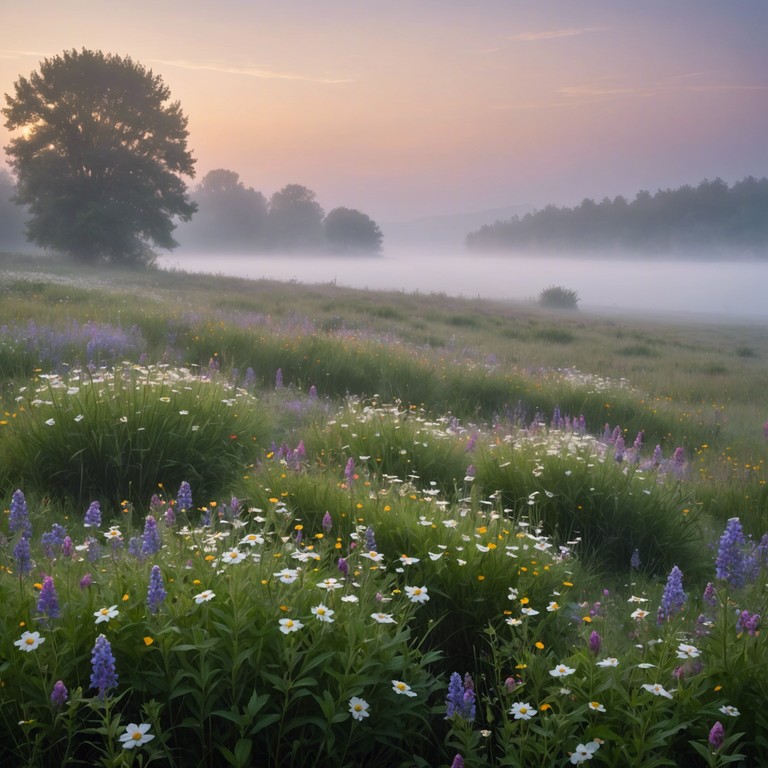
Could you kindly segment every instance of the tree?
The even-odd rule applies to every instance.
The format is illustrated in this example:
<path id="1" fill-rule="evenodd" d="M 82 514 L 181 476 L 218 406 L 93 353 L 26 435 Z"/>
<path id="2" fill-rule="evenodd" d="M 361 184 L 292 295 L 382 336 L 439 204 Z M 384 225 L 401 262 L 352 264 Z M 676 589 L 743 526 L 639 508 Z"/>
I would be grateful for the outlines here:
<path id="1" fill-rule="evenodd" d="M 315 199 L 315 193 L 303 186 L 296 184 L 289 184 L 273 194 L 269 203 L 269 220 L 270 242 L 274 248 L 290 250 L 317 249 L 323 244 L 324 237 L 323 226 L 324 211 Z"/>
<path id="2" fill-rule="evenodd" d="M 14 186 L 12 178 L 4 169 L 0 169 L 0 250 L 21 250 L 25 245 L 24 222 L 23 211 L 12 202 L 14 195 Z"/>
<path id="3" fill-rule="evenodd" d="M 382 232 L 378 226 L 369 216 L 357 210 L 343 207 L 338 207 L 329 212 L 324 221 L 325 236 L 329 246 L 338 251 L 345 252 L 372 252 L 376 253 L 380 251 L 383 238 Z"/>
<path id="4" fill-rule="evenodd" d="M 7 107 L 2 110 L 7 129 L 23 131 L 5 147 L 17 179 L 16 202 L 29 206 L 28 239 L 44 247 L 52 247 L 86 263 L 146 264 L 153 260 L 150 244 L 169 249 L 175 248 L 173 216 L 187 221 L 197 209 L 188 197 L 181 175 L 194 176 L 194 160 L 187 148 L 187 121 L 178 102 L 169 102 L 170 92 L 160 77 L 130 59 L 82 49 L 43 60 L 38 70 L 14 83 L 14 95 L 6 95 Z"/>
<path id="5" fill-rule="evenodd" d="M 193 220 L 179 229 L 179 238 L 185 248 L 233 252 L 252 252 L 261 248 L 264 243 L 267 214 L 267 201 L 263 194 L 243 185 L 236 172 L 224 169 L 215 169 L 206 174 L 195 191 L 194 199 L 198 206 L 198 211 Z"/>

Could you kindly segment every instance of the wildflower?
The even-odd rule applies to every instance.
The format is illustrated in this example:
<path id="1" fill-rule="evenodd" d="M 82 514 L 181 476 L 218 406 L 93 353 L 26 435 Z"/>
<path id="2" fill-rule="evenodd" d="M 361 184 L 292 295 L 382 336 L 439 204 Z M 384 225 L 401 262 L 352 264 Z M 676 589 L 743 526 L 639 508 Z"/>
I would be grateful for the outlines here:
<path id="1" fill-rule="evenodd" d="M 599 747 L 599 743 L 595 741 L 591 741 L 586 744 L 578 744 L 574 752 L 570 754 L 570 762 L 575 765 L 592 759 L 593 755 Z"/>
<path id="2" fill-rule="evenodd" d="M 724 739 L 724 729 L 722 724 L 718 721 L 716 721 L 709 733 L 708 741 L 713 750 L 717 751 L 722 746 Z"/>
<path id="3" fill-rule="evenodd" d="M 568 676 L 574 673 L 576 669 L 571 668 L 564 664 L 559 664 L 554 669 L 549 671 L 549 674 L 554 677 L 563 677 Z"/>
<path id="4" fill-rule="evenodd" d="M 90 573 L 86 573 L 80 580 L 79 585 L 81 590 L 88 588 L 92 583 L 92 577 Z"/>
<path id="5" fill-rule="evenodd" d="M 518 702 L 512 705 L 509 714 L 513 715 L 515 720 L 529 720 L 536 714 L 536 710 L 527 702 L 523 703 Z"/>
<path id="6" fill-rule="evenodd" d="M 665 586 L 663 592 L 661 602 L 657 615 L 657 623 L 661 624 L 672 619 L 678 613 L 682 610 L 687 600 L 688 595 L 684 592 L 682 582 L 682 573 L 676 564 L 670 572 Z"/>
<path id="7" fill-rule="evenodd" d="M 342 602 L 355 603 L 359 602 L 359 598 L 355 595 L 351 594 L 346 595 L 342 596 L 341 600 Z"/>
<path id="8" fill-rule="evenodd" d="M 403 565 L 410 565 L 417 564 L 421 559 L 403 554 L 399 559 Z"/>
<path id="9" fill-rule="evenodd" d="M 286 584 L 290 584 L 296 581 L 298 577 L 298 570 L 285 568 L 278 572 L 273 574 L 282 583 Z"/>
<path id="10" fill-rule="evenodd" d="M 153 555 L 160 551 L 162 545 L 155 517 L 152 515 L 146 515 L 145 522 L 142 538 L 142 554 L 146 556 Z"/>
<path id="11" fill-rule="evenodd" d="M 532 608 L 526 606 L 521 609 L 521 613 L 522 613 L 527 616 L 534 616 L 539 615 L 539 611 L 536 610 Z"/>
<path id="12" fill-rule="evenodd" d="M 508 595 L 508 599 L 511 600 L 516 600 L 518 596 L 519 592 L 517 589 L 510 587 L 509 590 Z"/>
<path id="13" fill-rule="evenodd" d="M 523 622 L 520 618 L 510 617 L 506 619 L 506 623 L 511 626 L 518 626 L 522 624 Z"/>
<path id="14" fill-rule="evenodd" d="M 50 697 L 50 699 L 54 707 L 59 708 L 68 700 L 68 691 L 63 681 L 59 680 L 54 684 Z"/>
<path id="15" fill-rule="evenodd" d="M 311 608 L 311 612 L 319 621 L 327 623 L 333 623 L 334 621 L 333 616 L 335 612 L 322 604 Z"/>
<path id="16" fill-rule="evenodd" d="M 67 537 L 66 531 L 61 525 L 54 523 L 52 527 L 51 531 L 44 533 L 41 538 L 41 542 L 46 557 L 51 558 L 55 556 L 57 550 L 61 550 Z"/>
<path id="17" fill-rule="evenodd" d="M 683 659 L 695 658 L 700 655 L 700 651 L 694 646 L 683 643 L 678 645 L 677 653 L 677 657 Z"/>
<path id="18" fill-rule="evenodd" d="M 340 582 L 335 578 L 326 578 L 321 582 L 317 584 L 318 588 L 325 589 L 329 591 L 342 588 L 344 584 Z"/>
<path id="19" fill-rule="evenodd" d="M 17 489 L 12 496 L 9 513 L 9 532 L 13 535 L 20 531 L 22 538 L 27 539 L 31 538 L 32 534 L 32 527 L 29 519 L 28 508 L 24 494 L 20 489 Z"/>
<path id="20" fill-rule="evenodd" d="M 755 636 L 758 632 L 760 621 L 760 614 L 755 613 L 753 614 L 746 610 L 745 610 L 740 613 L 736 626 L 737 632 L 747 632 L 749 636 Z"/>
<path id="21" fill-rule="evenodd" d="M 14 643 L 21 651 L 28 652 L 36 650 L 45 640 L 45 638 L 40 636 L 40 633 L 36 631 L 34 632 L 25 631 L 18 640 L 14 641 Z"/>
<path id="22" fill-rule="evenodd" d="M 275 389 L 278 390 L 282 389 L 284 387 L 283 380 L 283 376 L 281 368 L 278 368 L 275 375 Z"/>
<path id="23" fill-rule="evenodd" d="M 215 597 L 215 593 L 208 589 L 203 591 L 195 596 L 195 602 L 198 604 L 202 604 L 203 602 L 207 602 L 211 600 Z"/>
<path id="24" fill-rule="evenodd" d="M 22 574 L 26 574 L 30 572 L 32 568 L 30 544 L 28 538 L 21 536 L 14 547 L 13 552 L 13 556 L 18 572 Z"/>
<path id="25" fill-rule="evenodd" d="M 101 511 L 99 501 L 92 501 L 85 514 L 84 523 L 83 522 L 84 527 L 92 527 L 96 528 L 100 527 L 102 521 L 101 518 Z"/>
<path id="26" fill-rule="evenodd" d="M 589 701 L 588 706 L 589 710 L 604 713 L 606 712 L 604 705 L 599 702 L 595 701 Z"/>
<path id="27" fill-rule="evenodd" d="M 108 608 L 102 608 L 93 613 L 96 618 L 95 623 L 109 622 L 109 620 L 118 616 L 119 612 L 115 604 Z"/>
<path id="28" fill-rule="evenodd" d="M 724 705 L 719 708 L 719 710 L 722 714 L 733 717 L 738 717 L 741 713 L 736 707 L 728 705 Z"/>
<path id="29" fill-rule="evenodd" d="M 221 563 L 226 565 L 237 564 L 243 561 L 246 557 L 244 553 L 240 552 L 236 547 L 223 553 L 220 559 Z"/>
<path id="30" fill-rule="evenodd" d="M 383 554 L 377 552 L 373 550 L 361 553 L 361 557 L 368 559 L 375 563 L 379 563 L 382 562 L 384 558 Z"/>
<path id="31" fill-rule="evenodd" d="M 343 557 L 338 559 L 337 568 L 342 575 L 347 576 L 349 573 L 349 565 L 347 560 Z"/>
<path id="32" fill-rule="evenodd" d="M 427 590 L 426 586 L 422 587 L 405 586 L 405 592 L 411 602 L 418 603 L 424 603 L 430 599 Z"/>
<path id="33" fill-rule="evenodd" d="M 182 481 L 176 499 L 176 505 L 177 509 L 183 512 L 192 510 L 192 494 L 190 484 L 186 481 Z"/>
<path id="34" fill-rule="evenodd" d="M 355 477 L 355 464 L 354 460 L 351 456 L 347 462 L 345 467 L 344 474 L 345 480 L 347 485 L 351 486 L 354 481 Z"/>
<path id="35" fill-rule="evenodd" d="M 639 551 L 636 547 L 632 553 L 630 560 L 630 568 L 633 570 L 639 570 L 641 563 Z"/>
<path id="36" fill-rule="evenodd" d="M 395 680 L 391 680 L 394 692 L 398 694 L 403 695 L 410 697 L 415 697 L 417 694 L 413 691 L 409 685 L 401 681 Z"/>
<path id="37" fill-rule="evenodd" d="M 600 634 L 596 631 L 592 631 L 589 637 L 588 642 L 588 646 L 589 650 L 592 654 L 596 656 L 600 651 L 602 644 L 602 639 Z"/>
<path id="38" fill-rule="evenodd" d="M 463 758 L 460 753 L 457 753 L 454 758 L 451 764 L 450 768 L 464 768 L 465 764 Z"/>
<path id="39" fill-rule="evenodd" d="M 718 553 L 716 559 L 716 575 L 718 579 L 727 581 L 730 586 L 737 588 L 743 586 L 746 580 L 746 566 L 744 554 L 745 539 L 739 518 L 735 517 L 729 519 L 725 530 L 720 539 Z"/>
<path id="40" fill-rule="evenodd" d="M 512 693 L 522 684 L 522 680 L 518 677 L 513 677 L 511 676 L 506 679 L 504 684 L 506 689 L 508 693 Z"/>
<path id="41" fill-rule="evenodd" d="M 705 588 L 702 599 L 705 603 L 711 607 L 715 607 L 717 605 L 718 601 L 714 585 L 710 582 L 708 582 Z"/>
<path id="42" fill-rule="evenodd" d="M 247 535 L 241 539 L 240 544 L 246 544 L 250 546 L 253 546 L 257 544 L 263 544 L 265 540 L 262 535 L 252 533 Z"/>
<path id="43" fill-rule="evenodd" d="M 378 623 L 383 624 L 392 624 L 396 623 L 395 619 L 393 618 L 392 614 L 382 613 L 371 613 L 371 618 Z"/>
<path id="44" fill-rule="evenodd" d="M 73 553 L 74 549 L 72 540 L 69 536 L 65 536 L 62 542 L 61 547 L 61 554 L 65 557 L 71 557 Z"/>
<path id="45" fill-rule="evenodd" d="M 322 526 L 323 532 L 327 535 L 331 532 L 333 525 L 333 521 L 330 512 L 326 511 L 322 519 Z"/>
<path id="46" fill-rule="evenodd" d="M 90 679 L 90 687 L 98 690 L 98 698 L 103 699 L 107 692 L 118 685 L 118 676 L 115 669 L 115 663 L 110 644 L 104 635 L 100 634 L 95 643 L 92 653 L 92 671 Z"/>
<path id="47" fill-rule="evenodd" d="M 129 749 L 141 746 L 153 739 L 154 735 L 148 733 L 151 725 L 146 723 L 140 724 L 130 723 L 126 728 L 126 732 L 119 737 L 119 741 L 123 743 L 123 749 Z"/>
<path id="48" fill-rule="evenodd" d="M 367 551 L 371 552 L 375 552 L 378 550 L 375 538 L 374 530 L 372 526 L 368 526 L 365 532 L 365 547 Z"/>
<path id="49" fill-rule="evenodd" d="M 297 631 L 305 626 L 301 622 L 297 620 L 293 620 L 289 618 L 283 618 L 279 620 L 280 630 L 283 634 L 288 634 Z"/>
<path id="50" fill-rule="evenodd" d="M 631 614 L 631 618 L 638 620 L 640 620 L 648 616 L 648 611 L 641 609 L 637 609 Z"/>
<path id="51" fill-rule="evenodd" d="M 159 565 L 154 565 L 151 570 L 147 596 L 146 600 L 150 613 L 154 615 L 158 612 L 161 604 L 168 594 L 164 587 L 161 571 Z"/>
<path id="52" fill-rule="evenodd" d="M 596 667 L 597 666 L 605 668 L 610 667 L 617 667 L 619 664 L 619 660 L 614 657 L 608 657 L 596 663 Z"/>
<path id="53" fill-rule="evenodd" d="M 547 605 L 546 610 L 549 612 L 553 612 L 557 610 L 559 610 L 560 606 L 557 602 L 553 601 L 552 601 Z"/>
<path id="54" fill-rule="evenodd" d="M 349 702 L 349 710 L 354 720 L 360 721 L 369 716 L 370 705 L 363 699 L 358 697 L 352 697 Z"/>
<path id="55" fill-rule="evenodd" d="M 657 696 L 662 696 L 671 699 L 673 698 L 671 693 L 665 690 L 664 687 L 657 683 L 653 684 L 643 684 L 642 687 L 647 691 Z"/>
<path id="56" fill-rule="evenodd" d="M 58 598 L 53 579 L 52 577 L 46 576 L 43 580 L 37 604 L 37 612 L 49 618 L 58 618 L 61 614 Z"/>
<path id="57" fill-rule="evenodd" d="M 475 696 L 471 677 L 467 674 L 463 680 L 461 676 L 458 672 L 453 672 L 450 676 L 446 700 L 446 720 L 456 716 L 460 717 L 470 722 L 474 721 L 476 710 Z"/>

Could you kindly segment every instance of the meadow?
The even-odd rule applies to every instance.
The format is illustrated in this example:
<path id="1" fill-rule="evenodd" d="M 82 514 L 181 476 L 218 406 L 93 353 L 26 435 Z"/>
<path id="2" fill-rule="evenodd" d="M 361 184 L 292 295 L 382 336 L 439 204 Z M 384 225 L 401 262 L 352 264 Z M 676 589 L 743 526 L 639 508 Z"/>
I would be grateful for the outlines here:
<path id="1" fill-rule="evenodd" d="M 499 766 L 759 766 L 768 763 L 768 654 L 761 624 L 768 608 L 768 494 L 766 487 L 768 336 L 764 328 L 549 311 L 535 305 L 470 300 L 423 292 L 380 292 L 159 271 L 82 274 L 52 260 L 0 253 L 0 499 L 0 749 L 5 763 L 22 766 L 388 766 L 444 768 Z"/>

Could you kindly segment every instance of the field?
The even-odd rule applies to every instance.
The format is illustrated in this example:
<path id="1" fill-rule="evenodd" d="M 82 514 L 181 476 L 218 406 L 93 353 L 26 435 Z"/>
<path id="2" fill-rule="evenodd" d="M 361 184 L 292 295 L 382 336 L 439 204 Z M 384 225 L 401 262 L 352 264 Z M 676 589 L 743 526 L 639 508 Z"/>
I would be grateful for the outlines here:
<path id="1" fill-rule="evenodd" d="M 0 524 L 0 749 L 13 765 L 318 766 L 568 766 L 759 766 L 768 763 L 768 657 L 761 622 L 768 608 L 768 492 L 766 486 L 768 339 L 765 328 L 547 311 L 533 304 L 491 303 L 423 292 L 389 293 L 155 271 L 79 274 L 55 261 L 0 254 L 0 496 L 5 514 Z"/>

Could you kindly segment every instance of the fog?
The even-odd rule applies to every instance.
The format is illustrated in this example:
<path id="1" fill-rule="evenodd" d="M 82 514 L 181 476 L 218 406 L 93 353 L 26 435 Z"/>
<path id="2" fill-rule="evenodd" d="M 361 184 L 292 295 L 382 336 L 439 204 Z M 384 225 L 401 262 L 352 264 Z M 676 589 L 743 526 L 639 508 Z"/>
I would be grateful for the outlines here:
<path id="1" fill-rule="evenodd" d="M 764 261 L 723 262 L 632 259 L 585 259 L 580 257 L 534 256 L 477 256 L 460 252 L 402 248 L 389 250 L 381 257 L 337 257 L 322 255 L 210 255 L 177 253 L 161 256 L 158 261 L 161 268 L 311 284 L 334 283 L 341 286 L 378 290 L 394 290 L 412 293 L 443 293 L 450 296 L 520 301 L 534 300 L 545 287 L 559 285 L 578 292 L 581 310 L 599 313 L 606 312 L 723 321 L 768 323 L 768 302 L 765 295 L 768 282 L 768 263 Z"/>

